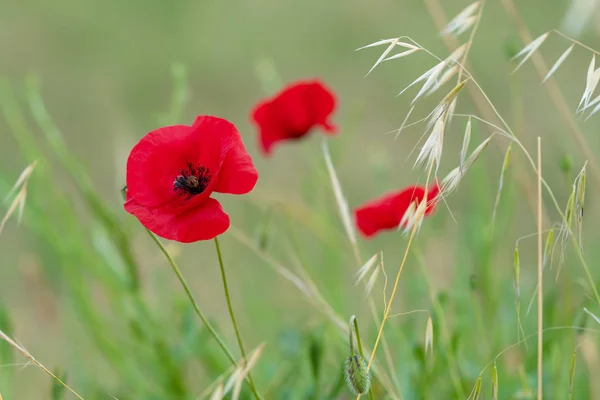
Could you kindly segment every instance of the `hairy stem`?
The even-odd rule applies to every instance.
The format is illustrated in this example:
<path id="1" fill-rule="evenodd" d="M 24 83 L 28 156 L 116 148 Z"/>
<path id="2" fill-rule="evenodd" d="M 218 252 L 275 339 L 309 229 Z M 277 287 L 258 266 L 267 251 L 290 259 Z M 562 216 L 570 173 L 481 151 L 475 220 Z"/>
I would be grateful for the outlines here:
<path id="1" fill-rule="evenodd" d="M 356 317 L 353 315 L 350 319 L 349 333 L 350 345 L 351 353 L 354 354 L 354 350 L 353 337 L 352 332 L 354 331 L 356 338 L 357 345 L 359 352 L 360 356 L 364 359 L 364 355 L 363 348 L 357 321 Z M 372 400 L 374 399 L 372 391 L 372 387 L 369 387 L 369 399 Z"/>

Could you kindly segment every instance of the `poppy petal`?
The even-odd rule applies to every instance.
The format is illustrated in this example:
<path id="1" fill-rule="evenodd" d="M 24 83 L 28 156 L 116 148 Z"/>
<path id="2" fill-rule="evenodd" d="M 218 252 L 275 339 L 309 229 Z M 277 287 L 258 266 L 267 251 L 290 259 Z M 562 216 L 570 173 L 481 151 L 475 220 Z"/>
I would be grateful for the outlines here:
<path id="1" fill-rule="evenodd" d="M 336 106 L 336 100 L 332 92 L 324 86 L 321 82 L 317 81 L 310 83 L 307 94 L 308 100 L 307 100 L 311 107 L 312 115 L 313 120 L 324 129 L 327 134 L 336 134 L 336 127 L 330 122 L 328 120 L 330 116 L 334 111 Z"/>
<path id="2" fill-rule="evenodd" d="M 149 208 L 141 205 L 132 199 L 125 203 L 125 210 L 136 217 L 140 222 L 144 226 L 157 235 L 163 238 L 184 243 L 189 243 L 202 240 L 209 240 L 225 232 L 228 228 L 230 224 L 229 217 L 223 210 L 219 202 L 212 198 L 207 198 L 202 204 L 183 213 L 174 213 L 166 212 L 160 208 Z"/>
<path id="3" fill-rule="evenodd" d="M 253 164 L 251 156 L 247 152 L 241 139 L 240 134 L 236 131 L 233 136 L 233 146 L 227 154 L 225 160 L 222 165 L 217 180 L 213 189 L 216 192 L 234 194 L 244 194 L 250 192 L 254 187 L 258 179 L 258 173 Z"/>
<path id="4" fill-rule="evenodd" d="M 377 199 L 368 202 L 355 210 L 355 219 L 357 227 L 362 234 L 368 238 L 372 237 L 381 231 L 397 229 L 404 215 L 412 202 L 421 202 L 425 196 L 425 188 L 420 186 L 410 186 L 400 191 L 389 193 Z M 425 216 L 429 216 L 434 212 L 439 189 L 437 184 L 430 188 L 427 195 L 429 199 L 427 207 L 425 211 Z"/>
<path id="5" fill-rule="evenodd" d="M 369 202 L 360 207 L 355 210 L 355 218 L 358 230 L 366 237 L 370 238 L 382 230 L 387 230 L 397 228 L 401 219 L 397 218 L 397 213 L 394 209 L 394 204 L 398 193 L 391 193 L 380 198 Z"/>
<path id="6" fill-rule="evenodd" d="M 214 179 L 218 174 L 227 154 L 234 145 L 235 139 L 239 134 L 234 124 L 222 118 L 211 116 L 198 116 L 195 120 L 191 128 L 194 133 L 199 136 L 198 163 L 209 169 Z"/>
<path id="7" fill-rule="evenodd" d="M 127 161 L 127 175 L 128 197 L 135 198 L 138 203 L 147 207 L 156 207 L 177 200 L 178 195 L 173 189 L 173 183 L 181 168 L 185 168 L 188 162 L 198 160 L 199 137 L 193 133 L 189 126 L 175 125 L 157 129 L 146 134 L 133 148 Z"/>
<path id="8" fill-rule="evenodd" d="M 270 154 L 273 146 L 276 142 L 287 140 L 298 140 L 310 133 L 312 129 L 318 126 L 322 127 L 326 134 L 335 134 L 337 128 L 328 120 L 336 106 L 336 100 L 332 92 L 319 81 L 300 81 L 286 87 L 271 99 L 263 101 L 256 106 L 252 112 L 252 119 L 259 129 L 259 140 L 263 153 Z"/>
<path id="9" fill-rule="evenodd" d="M 286 136 L 285 131 L 279 127 L 279 123 L 275 120 L 279 114 L 270 112 L 272 106 L 270 102 L 262 102 L 252 111 L 252 119 L 259 128 L 259 142 L 261 150 L 265 155 L 269 155 L 272 151 L 272 145 Z"/>

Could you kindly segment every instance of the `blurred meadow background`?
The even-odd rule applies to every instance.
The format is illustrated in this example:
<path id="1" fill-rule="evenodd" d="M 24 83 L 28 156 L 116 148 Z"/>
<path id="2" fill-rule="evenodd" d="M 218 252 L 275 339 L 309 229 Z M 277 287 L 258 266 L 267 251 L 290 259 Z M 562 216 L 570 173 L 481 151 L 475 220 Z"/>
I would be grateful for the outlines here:
<path id="1" fill-rule="evenodd" d="M 406 35 L 443 59 L 450 54 L 440 28 L 471 3 L 457 0 L 347 1 L 159 1 L 7 0 L 0 7 L 0 197 L 4 200 L 26 166 L 37 161 L 27 185 L 27 197 L 20 225 L 13 214 L 0 234 L 0 327 L 86 399 L 208 399 L 221 378 L 226 381 L 234 370 L 196 316 L 162 253 L 135 218 L 124 211 L 120 192 L 125 183 L 125 163 L 132 146 L 148 131 L 167 124 L 191 124 L 197 114 L 217 115 L 235 123 L 261 176 L 254 191 L 245 197 L 221 196 L 233 227 L 220 238 L 234 306 L 247 350 L 265 346 L 251 373 L 264 399 L 354 399 L 343 381 L 342 366 L 349 353 L 346 326 L 351 315 L 358 316 L 363 344 L 372 350 L 379 326 L 371 313 L 369 297 L 376 308 L 379 322 L 383 313 L 384 276 L 380 273 L 370 296 L 354 278 L 361 265 L 381 251 L 388 278 L 388 296 L 409 238 L 399 232 L 384 233 L 369 241 L 359 238 L 357 258 L 345 233 L 321 148 L 322 134 L 316 131 L 306 140 L 282 145 L 267 159 L 257 151 L 257 133 L 248 116 L 255 103 L 297 79 L 320 78 L 337 94 L 338 106 L 333 118 L 340 133 L 328 140 L 332 160 L 351 209 L 388 191 L 427 181 L 427 172 L 413 166 L 425 125 L 408 126 L 396 139 L 393 131 L 401 126 L 418 87 L 394 97 L 437 61 L 424 52 L 383 63 L 364 77 L 385 48 L 355 49 L 376 41 Z M 373 387 L 374 398 L 431 399 L 469 399 L 481 376 L 481 398 L 519 399 L 536 398 L 536 304 L 528 311 L 536 286 L 536 238 L 532 236 L 518 241 L 518 269 L 514 268 L 517 239 L 536 233 L 535 174 L 521 150 L 515 145 L 498 195 L 508 139 L 497 134 L 454 192 L 442 202 L 414 239 L 390 314 L 413 312 L 388 319 L 384 332 L 387 347 L 378 349 Z M 543 173 L 563 211 L 578 173 L 588 160 L 585 217 L 575 232 L 591 275 L 587 275 L 570 239 L 552 246 L 555 256 L 545 264 L 544 299 L 544 390 L 547 399 L 600 399 L 598 323 L 582 310 L 600 314 L 591 283 L 600 279 L 596 225 L 599 221 L 597 160 L 599 115 L 573 120 L 585 143 L 573 134 L 574 128 L 550 96 L 558 94 L 573 117 L 584 90 L 591 51 L 578 46 L 546 84 L 530 60 L 511 76 L 525 30 L 534 38 L 555 28 L 600 51 L 597 1 L 487 1 L 468 56 L 469 70 L 534 158 L 537 136 L 542 137 Z M 238 357 L 213 243 L 176 244 L 163 241 L 185 275 L 200 305 Z M 8 345 L 0 342 L 0 393 L 3 400 L 75 398 Z M 440 179 L 458 164 L 467 119 L 456 117 L 446 131 Z M 456 112 L 488 118 L 490 107 L 465 89 L 460 94 Z M 538 52 L 550 67 L 572 42 L 552 33 Z M 456 80 L 416 104 L 410 121 L 426 117 L 455 84 Z M 562 221 L 548 194 L 544 194 L 545 230 Z M 493 133 L 486 125 L 473 119 L 471 150 Z M 433 346 L 425 353 L 427 317 L 432 316 Z M 517 308 L 527 340 L 521 341 Z M 458 36 L 459 44 L 468 41 L 469 32 Z M 3 203 L 4 216 L 15 194 Z M 240 397 L 252 398 L 246 385 Z"/>

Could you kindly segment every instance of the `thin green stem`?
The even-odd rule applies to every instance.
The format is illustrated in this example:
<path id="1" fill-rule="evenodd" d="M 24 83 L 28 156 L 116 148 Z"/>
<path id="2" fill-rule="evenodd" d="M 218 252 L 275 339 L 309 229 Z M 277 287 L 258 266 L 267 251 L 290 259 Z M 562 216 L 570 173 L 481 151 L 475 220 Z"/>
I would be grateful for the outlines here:
<path id="1" fill-rule="evenodd" d="M 224 342 L 200 309 L 186 281 L 177 265 L 167 250 L 154 233 L 146 229 L 149 234 L 158 246 L 167 259 L 170 265 L 178 278 L 186 293 L 196 313 L 214 338 L 218 343 L 231 362 L 237 367 L 237 363 L 233 355 Z"/>
<path id="2" fill-rule="evenodd" d="M 161 251 L 167 259 L 172 269 L 175 273 L 184 289 L 194 309 L 206 328 L 217 342 L 232 364 L 237 368 L 238 365 L 233 355 L 225 343 L 200 309 L 186 281 L 177 265 L 167 250 L 154 233 L 147 229 L 145 229 L 160 249 Z M 251 387 L 255 386 L 251 382 L 248 374 L 245 379 Z"/>
<path id="3" fill-rule="evenodd" d="M 216 236 L 214 240 L 216 248 L 225 295 L 229 313 L 235 332 L 237 340 L 242 356 L 242 366 L 245 367 L 246 361 L 246 354 L 239 329 L 232 306 L 231 300 L 229 292 L 225 270 L 218 238 Z M 257 390 L 251 376 L 250 371 L 248 371 L 246 375 L 248 383 L 256 399 L 262 399 Z"/>
<path id="4" fill-rule="evenodd" d="M 365 359 L 360 333 L 357 320 L 354 314 L 350 319 L 349 335 L 350 343 L 350 349 L 352 354 L 354 354 L 354 346 L 353 342 L 352 331 L 354 330 L 356 337 L 357 346 L 359 351 L 360 356 Z M 369 387 L 369 399 L 372 400 L 374 399 L 372 391 L 372 387 Z"/>

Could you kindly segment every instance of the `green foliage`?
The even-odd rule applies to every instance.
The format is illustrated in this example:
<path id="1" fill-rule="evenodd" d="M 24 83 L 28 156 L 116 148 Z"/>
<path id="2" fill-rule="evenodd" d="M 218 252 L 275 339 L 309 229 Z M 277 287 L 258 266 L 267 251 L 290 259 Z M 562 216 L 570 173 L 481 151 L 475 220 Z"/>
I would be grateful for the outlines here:
<path id="1" fill-rule="evenodd" d="M 444 204 L 426 221 L 411 251 L 392 314 L 423 309 L 432 317 L 434 336 L 432 354 L 425 354 L 425 312 L 389 317 L 384 333 L 389 349 L 380 344 L 369 381 L 363 373 L 369 358 L 360 359 L 358 372 L 353 355 L 343 370 L 339 360 L 348 359 L 346 333 L 340 327 L 350 314 L 360 314 L 363 346 L 370 352 L 377 335 L 383 307 L 381 273 L 372 294 L 377 310 L 372 318 L 362 286 L 353 283 L 358 261 L 345 237 L 316 142 L 298 144 L 299 159 L 290 159 L 290 175 L 277 176 L 289 167 L 285 158 L 256 162 L 280 181 L 271 182 L 261 176 L 262 191 L 242 206 L 231 207 L 236 234 L 225 235 L 224 248 L 231 265 L 231 281 L 248 351 L 265 342 L 266 348 L 251 372 L 264 399 L 345 399 L 344 375 L 350 370 L 352 387 L 364 393 L 369 383 L 376 398 L 393 398 L 390 388 L 404 399 L 531 398 L 536 386 L 535 238 L 530 238 L 534 219 L 516 167 L 524 158 L 515 144 L 494 155 L 491 145 L 465 176 L 456 194 L 445 199 L 457 222 L 451 220 Z M 4 165 L 0 173 L 0 199 L 9 192 L 21 168 L 37 159 L 38 164 L 30 181 L 22 226 L 10 225 L 10 244 L 18 240 L 18 250 L 2 247 L 12 258 L 23 252 L 35 256 L 44 288 L 48 289 L 59 313 L 55 336 L 41 331 L 32 349 L 59 347 L 58 355 L 45 355 L 57 376 L 87 399 L 208 399 L 218 385 L 226 383 L 235 369 L 203 325 L 169 273 L 167 262 L 136 221 L 124 212 L 117 191 L 106 187 L 108 159 L 103 161 L 101 171 L 91 169 L 91 161 L 77 155 L 74 138 L 59 128 L 65 116 L 54 121 L 41 93 L 41 80 L 30 74 L 23 81 L 0 78 L 0 106 L 3 128 L 14 165 Z M 582 342 L 597 346 L 597 323 L 581 310 L 590 306 L 589 285 L 558 228 L 548 226 L 544 252 L 545 284 L 543 357 L 545 392 L 563 398 L 590 399 L 590 384 L 595 378 L 584 357 L 577 357 Z M 403 162 L 408 152 L 405 143 L 369 132 L 368 141 L 356 140 L 362 119 L 369 117 L 370 108 L 350 96 L 347 114 L 340 115 L 345 132 L 331 144 L 332 157 L 351 205 L 416 179 Z M 215 285 L 212 248 L 186 246 L 180 261 L 202 305 L 208 308 L 211 322 L 234 349 L 235 338 L 227 328 L 221 289 Z M 188 118 L 195 72 L 181 63 L 172 66 L 173 89 L 163 105 L 168 111 L 148 118 L 148 125 L 180 123 Z M 10 336 L 24 335 L 21 325 L 37 317 L 12 304 L 15 275 L 0 281 L 0 330 Z M 396 232 L 369 242 L 361 242 L 356 252 L 364 260 L 383 249 L 389 289 L 407 242 Z M 6 343 L 0 340 L 0 392 L 5 400 L 19 397 L 28 384 L 15 373 L 23 359 Z M 562 206 L 567 205 L 574 166 L 583 164 L 562 149 L 551 157 L 561 176 L 545 175 L 557 187 Z M 272 93 L 282 81 L 270 58 L 256 65 L 264 92 Z M 70 398 L 64 387 L 41 376 L 34 385 L 37 394 L 56 400 Z M 512 38 L 504 46 L 505 59 L 514 56 L 522 47 Z M 600 256 L 595 248 L 586 248 L 585 258 L 593 266 Z M 150 13 L 178 12 L 155 3 Z M 560 275 L 553 273 L 563 253 L 567 261 Z M 27 293 L 26 306 L 35 307 L 38 293 Z M 252 399 L 248 385 L 242 385 L 241 399 Z M 589 199 L 594 197 L 593 179 L 587 180 Z M 473 141 L 484 127 L 474 121 Z M 448 134 L 445 140 L 454 145 L 462 141 Z M 285 272 L 274 275 L 273 263 Z M 557 220 L 548 200 L 549 217 Z M 3 232 L 0 243 L 8 242 L 9 235 Z M 592 269 L 593 279 L 600 279 L 597 269 Z M 593 199 L 585 206 L 593 210 Z"/>

